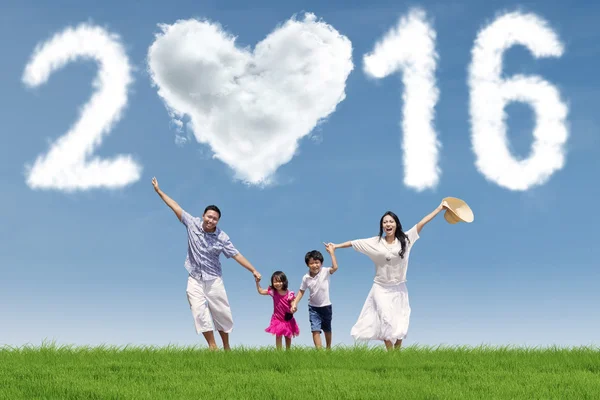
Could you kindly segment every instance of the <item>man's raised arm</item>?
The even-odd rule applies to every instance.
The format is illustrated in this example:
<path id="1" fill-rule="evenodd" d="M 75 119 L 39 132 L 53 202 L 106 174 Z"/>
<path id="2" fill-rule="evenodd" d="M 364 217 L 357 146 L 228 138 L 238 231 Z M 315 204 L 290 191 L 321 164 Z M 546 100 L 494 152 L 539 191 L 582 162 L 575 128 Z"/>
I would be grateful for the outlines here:
<path id="1" fill-rule="evenodd" d="M 159 188 L 157 180 L 154 176 L 152 182 L 152 184 L 155 190 L 164 202 L 171 208 L 181 222 L 182 214 L 182 209 L 177 202 L 176 202 L 167 195 Z"/>

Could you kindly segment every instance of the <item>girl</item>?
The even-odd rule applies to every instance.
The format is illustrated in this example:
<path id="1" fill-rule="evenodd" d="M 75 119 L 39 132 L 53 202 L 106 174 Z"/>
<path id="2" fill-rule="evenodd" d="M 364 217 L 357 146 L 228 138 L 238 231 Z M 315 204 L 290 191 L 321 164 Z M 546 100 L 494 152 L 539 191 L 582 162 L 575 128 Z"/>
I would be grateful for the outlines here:
<path id="1" fill-rule="evenodd" d="M 363 307 L 358 320 L 351 330 L 351 334 L 355 340 L 381 340 L 385 343 L 387 350 L 400 349 L 403 340 L 407 334 L 411 312 L 406 284 L 406 275 L 409 257 L 413 246 L 420 236 L 422 228 L 440 212 L 449 207 L 444 200 L 437 208 L 405 233 L 397 216 L 389 210 L 381 217 L 378 236 L 350 241 L 340 244 L 333 244 L 335 249 L 351 247 L 357 251 L 366 255 L 374 262 L 376 271 L 374 282 Z"/>
<path id="2" fill-rule="evenodd" d="M 290 350 L 292 336 L 299 336 L 299 328 L 294 317 L 290 310 L 291 303 L 295 298 L 294 292 L 288 290 L 288 281 L 286 275 L 280 271 L 275 271 L 271 278 L 271 284 L 267 290 L 262 289 L 258 280 L 256 280 L 256 286 L 259 294 L 264 295 L 269 295 L 273 297 L 274 311 L 269 325 L 264 331 L 276 335 L 276 345 L 277 349 L 281 349 L 282 345 L 282 336 L 286 337 L 286 350 Z"/>

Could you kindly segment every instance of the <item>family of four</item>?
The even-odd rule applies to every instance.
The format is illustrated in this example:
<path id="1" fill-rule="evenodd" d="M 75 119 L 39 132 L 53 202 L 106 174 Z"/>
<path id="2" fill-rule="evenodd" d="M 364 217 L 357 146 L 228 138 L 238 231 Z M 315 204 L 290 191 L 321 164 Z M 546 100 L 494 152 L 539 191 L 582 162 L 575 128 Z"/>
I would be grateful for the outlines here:
<path id="1" fill-rule="evenodd" d="M 325 247 L 332 260 L 332 267 L 323 267 L 323 255 L 317 250 L 309 251 L 304 258 L 309 271 L 303 278 L 297 296 L 289 290 L 287 276 L 281 271 L 273 272 L 268 290 L 260 286 L 261 275 L 256 269 L 233 245 L 228 235 L 217 226 L 221 216 L 219 208 L 213 205 L 206 206 L 201 218 L 192 216 L 160 189 L 157 180 L 153 178 L 152 183 L 155 190 L 161 198 L 173 211 L 182 224 L 187 228 L 188 250 L 184 266 L 189 273 L 186 292 L 197 333 L 202 333 L 210 349 L 217 349 L 214 334 L 215 328 L 219 333 L 225 350 L 230 350 L 229 335 L 233 328 L 232 314 L 222 278 L 220 255 L 233 259 L 253 274 L 258 292 L 273 297 L 274 311 L 266 331 L 275 335 L 277 348 L 282 348 L 282 337 L 286 342 L 286 348 L 290 349 L 292 337 L 299 335 L 298 325 L 293 315 L 306 290 L 309 290 L 309 317 L 314 344 L 318 348 L 322 348 L 321 331 L 325 334 L 326 347 L 331 348 L 331 333 L 332 307 L 329 294 L 329 277 L 339 269 L 335 255 L 335 249 L 351 247 L 369 257 L 375 265 L 376 272 L 373 284 L 356 323 L 350 333 L 356 341 L 382 340 L 388 350 L 399 349 L 407 334 L 411 311 L 406 284 L 406 275 L 409 257 L 413 245 L 419 239 L 422 228 L 449 205 L 443 201 L 438 207 L 405 233 L 398 217 L 390 210 L 381 217 L 378 236 L 348 241 L 340 244 L 325 243 Z"/>

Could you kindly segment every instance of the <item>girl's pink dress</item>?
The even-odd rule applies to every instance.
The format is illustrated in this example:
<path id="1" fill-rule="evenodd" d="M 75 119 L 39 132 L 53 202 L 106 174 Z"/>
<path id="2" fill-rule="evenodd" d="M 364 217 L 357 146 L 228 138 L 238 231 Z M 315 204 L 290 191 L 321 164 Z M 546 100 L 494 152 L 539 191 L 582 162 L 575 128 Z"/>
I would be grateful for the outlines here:
<path id="1" fill-rule="evenodd" d="M 299 327 L 294 317 L 288 321 L 285 321 L 285 314 L 290 312 L 291 304 L 295 297 L 294 291 L 288 291 L 286 295 L 281 295 L 275 290 L 268 288 L 268 294 L 273 297 L 274 308 L 274 312 L 271 319 L 270 324 L 265 330 L 267 332 L 279 336 L 284 336 L 289 338 L 299 335 Z"/>

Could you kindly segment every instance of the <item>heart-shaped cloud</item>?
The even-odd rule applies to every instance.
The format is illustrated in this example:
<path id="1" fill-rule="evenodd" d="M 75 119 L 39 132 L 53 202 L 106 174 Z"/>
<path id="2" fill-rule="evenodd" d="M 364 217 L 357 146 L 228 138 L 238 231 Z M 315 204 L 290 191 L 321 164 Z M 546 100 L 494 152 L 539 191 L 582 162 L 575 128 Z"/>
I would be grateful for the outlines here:
<path id="1" fill-rule="evenodd" d="M 269 184 L 276 169 L 291 160 L 298 146 L 298 140 L 309 134 L 321 120 L 329 116 L 345 97 L 345 83 L 353 67 L 351 41 L 329 25 L 316 19 L 314 14 L 306 13 L 302 22 L 293 18 L 276 29 L 256 46 L 254 52 L 236 47 L 235 38 L 223 30 L 219 24 L 194 19 L 178 21 L 171 25 L 159 24 L 162 31 L 148 50 L 148 63 L 151 77 L 175 122 L 181 127 L 181 117 L 189 116 L 191 129 L 199 142 L 209 144 L 215 156 L 234 170 L 237 178 L 251 184 Z"/>

